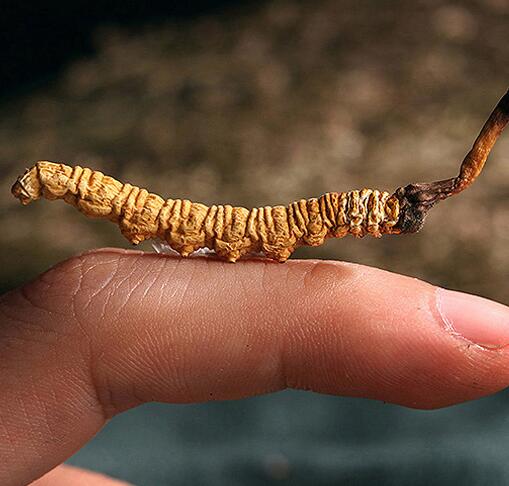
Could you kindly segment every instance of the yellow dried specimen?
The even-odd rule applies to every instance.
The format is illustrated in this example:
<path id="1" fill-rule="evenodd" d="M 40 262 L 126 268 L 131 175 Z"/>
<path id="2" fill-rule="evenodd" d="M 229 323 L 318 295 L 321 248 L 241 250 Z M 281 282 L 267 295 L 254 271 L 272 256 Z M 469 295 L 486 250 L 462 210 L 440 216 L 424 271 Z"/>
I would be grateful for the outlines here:
<path id="1" fill-rule="evenodd" d="M 399 216 L 399 201 L 395 195 L 370 189 L 340 193 L 327 193 L 318 198 L 297 201 L 285 206 L 264 207 L 249 209 L 227 205 L 214 205 L 209 207 L 203 204 L 179 199 L 165 199 L 144 189 L 120 182 L 100 172 L 78 166 L 72 167 L 58 163 L 39 161 L 19 178 L 12 188 L 13 193 L 24 205 L 43 197 L 50 200 L 61 199 L 76 207 L 87 216 L 107 218 L 117 223 L 123 235 L 134 245 L 148 239 L 161 239 L 183 256 L 188 256 L 198 249 L 207 248 L 233 263 L 244 255 L 262 253 L 268 258 L 284 262 L 298 246 L 319 246 L 329 237 L 339 238 L 349 234 L 360 237 L 370 234 L 376 237 L 393 232 Z"/>
<path id="2" fill-rule="evenodd" d="M 47 199 L 63 199 L 88 216 L 108 218 L 118 224 L 123 235 L 134 244 L 149 239 L 160 239 L 183 256 L 188 256 L 199 249 L 208 248 L 232 263 L 244 255 L 262 253 L 269 258 L 284 262 L 298 246 L 319 246 L 329 237 L 340 238 L 348 234 L 356 236 L 413 233 L 421 228 L 428 212 L 436 203 L 461 192 L 477 179 L 497 139 L 509 122 L 509 90 L 495 107 L 461 165 L 459 174 L 453 178 L 427 183 L 417 183 L 398 188 L 393 194 L 371 189 L 338 193 L 328 193 L 318 198 L 297 201 L 285 206 L 264 207 L 251 209 L 221 205 L 208 206 L 186 200 L 165 199 L 130 184 L 124 184 L 100 172 L 78 166 L 72 167 L 63 164 L 42 161 L 26 171 L 12 187 L 12 194 L 25 204 L 43 197 Z"/>

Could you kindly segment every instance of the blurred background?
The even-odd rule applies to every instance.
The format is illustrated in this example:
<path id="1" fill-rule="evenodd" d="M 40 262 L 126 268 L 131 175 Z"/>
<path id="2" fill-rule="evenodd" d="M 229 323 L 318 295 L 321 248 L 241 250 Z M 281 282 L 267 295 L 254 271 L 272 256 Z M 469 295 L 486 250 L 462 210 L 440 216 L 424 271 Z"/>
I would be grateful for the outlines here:
<path id="1" fill-rule="evenodd" d="M 40 159 L 83 164 L 166 196 L 247 206 L 283 203 L 328 192 L 370 187 L 391 190 L 411 182 L 436 180 L 456 175 L 460 163 L 494 105 L 509 86 L 509 2 L 505 0 L 308 0 L 149 2 L 24 2 L 5 0 L 0 6 L 0 227 L 0 287 L 3 292 L 27 280 L 66 257 L 97 246 L 129 246 L 113 224 L 86 219 L 64 203 L 39 203 L 24 209 L 10 196 L 10 186 L 23 169 Z M 509 484 L 509 398 L 507 393 L 440 411 L 420 412 L 366 400 L 322 396 L 299 392 L 283 393 L 234 402 L 193 405 L 148 405 L 119 416 L 69 461 L 143 485 L 372 484 Z M 377 266 L 509 304 L 509 137 L 507 133 L 498 143 L 480 180 L 467 192 L 436 207 L 419 235 L 358 240 L 331 240 L 321 248 L 297 250 L 297 257 L 342 259 Z"/>

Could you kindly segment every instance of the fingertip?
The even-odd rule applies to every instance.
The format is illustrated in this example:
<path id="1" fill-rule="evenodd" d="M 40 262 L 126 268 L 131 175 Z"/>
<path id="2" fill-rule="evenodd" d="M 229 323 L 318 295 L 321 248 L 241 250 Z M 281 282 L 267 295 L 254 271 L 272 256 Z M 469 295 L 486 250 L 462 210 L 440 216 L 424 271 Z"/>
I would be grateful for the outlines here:
<path id="1" fill-rule="evenodd" d="M 319 293 L 312 293 L 318 302 L 302 299 L 297 303 L 309 317 L 304 332 L 301 328 L 288 342 L 286 370 L 290 373 L 288 383 L 293 387 L 335 394 L 372 398 L 421 409 L 434 409 L 495 393 L 509 385 L 509 350 L 504 347 L 507 340 L 507 307 L 473 296 L 463 296 L 474 301 L 463 312 L 468 330 L 472 331 L 474 317 L 476 322 L 475 332 L 482 332 L 475 343 L 453 330 L 440 313 L 437 298 L 443 292 L 423 281 L 367 267 L 353 265 L 345 267 L 316 267 L 313 282 L 307 289 L 328 285 L 328 289 L 321 298 Z M 346 268 L 352 274 L 339 283 L 335 283 L 335 274 L 339 278 Z M 488 337 L 494 345 L 486 346 Z M 318 278 L 323 271 L 324 279 Z"/>
<path id="2" fill-rule="evenodd" d="M 503 348 L 509 345 L 509 308 L 501 304 L 474 295 L 438 288 L 437 293 L 437 308 L 447 329 L 454 334 L 477 346 L 494 350 Z"/>

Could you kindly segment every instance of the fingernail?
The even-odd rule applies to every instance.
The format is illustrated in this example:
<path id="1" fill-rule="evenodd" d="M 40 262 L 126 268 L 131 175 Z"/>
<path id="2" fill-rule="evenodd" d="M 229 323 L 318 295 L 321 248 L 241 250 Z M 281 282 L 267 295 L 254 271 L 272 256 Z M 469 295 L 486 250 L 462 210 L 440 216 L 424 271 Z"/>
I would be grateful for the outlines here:
<path id="1" fill-rule="evenodd" d="M 461 336 L 467 340 L 480 346 L 491 349 L 497 349 L 509 345 L 509 308 L 501 304 L 476 296 L 454 291 L 438 288 L 436 296 L 437 307 L 446 327 L 449 331 Z"/>

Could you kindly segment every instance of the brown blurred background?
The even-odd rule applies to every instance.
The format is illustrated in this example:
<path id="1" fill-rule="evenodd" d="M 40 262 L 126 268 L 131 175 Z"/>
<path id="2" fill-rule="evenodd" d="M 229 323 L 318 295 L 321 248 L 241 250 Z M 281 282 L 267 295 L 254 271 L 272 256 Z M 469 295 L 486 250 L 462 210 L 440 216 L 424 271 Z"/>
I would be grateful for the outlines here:
<path id="1" fill-rule="evenodd" d="M 455 175 L 463 158 L 495 103 L 509 87 L 509 2 L 505 0 L 429 0 L 405 1 L 354 0 L 276 1 L 198 3 L 188 8 L 159 4 L 152 10 L 131 3 L 111 9 L 77 2 L 72 9 L 55 5 L 27 8 L 11 4 L 4 19 L 4 87 L 0 93 L 0 226 L 0 280 L 3 291 L 25 281 L 58 261 L 83 250 L 106 245 L 128 246 L 116 227 L 107 222 L 88 220 L 66 204 L 42 202 L 23 209 L 10 195 L 10 186 L 25 167 L 40 159 L 83 164 L 169 197 L 185 197 L 207 203 L 231 203 L 248 206 L 282 203 L 327 192 L 369 187 L 391 190 L 411 182 L 437 180 Z M 422 278 L 444 286 L 479 294 L 509 304 L 509 136 L 506 132 L 497 145 L 481 178 L 470 190 L 434 208 L 421 234 L 397 237 L 331 240 L 321 248 L 298 250 L 296 257 L 330 258 L 359 262 Z M 435 424 L 438 431 L 444 424 L 439 415 Z"/>
<path id="2" fill-rule="evenodd" d="M 1 208 L 2 281 L 5 288 L 18 283 L 63 258 L 83 250 L 104 245 L 128 246 L 117 230 L 107 222 L 88 220 L 62 203 L 41 203 L 22 209 L 10 195 L 9 187 L 26 166 L 40 159 L 84 164 L 167 196 L 251 206 L 282 203 L 327 192 L 374 186 L 389 190 L 410 182 L 427 181 L 455 175 L 460 163 L 494 104 L 509 86 L 509 4 L 506 0 L 389 2 L 320 0 L 311 2 L 277 1 L 196 17 L 136 26 L 100 26 L 91 33 L 94 51 L 61 67 L 59 74 L 22 94 L 4 101 L 0 118 Z M 342 259 L 375 265 L 509 303 L 506 281 L 509 264 L 509 136 L 501 138 L 481 179 L 471 190 L 437 207 L 420 235 L 382 239 L 329 241 L 323 248 L 299 251 L 297 256 Z"/>

